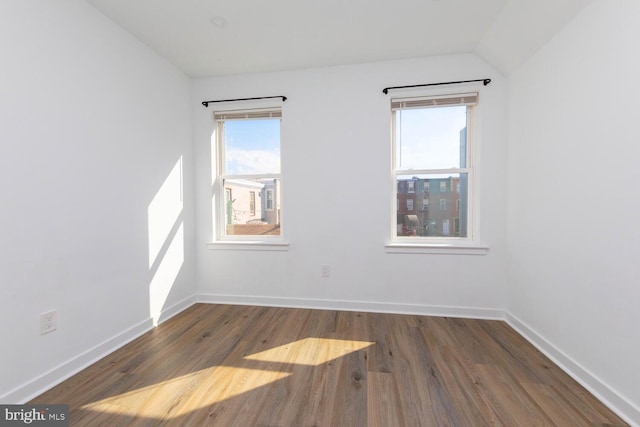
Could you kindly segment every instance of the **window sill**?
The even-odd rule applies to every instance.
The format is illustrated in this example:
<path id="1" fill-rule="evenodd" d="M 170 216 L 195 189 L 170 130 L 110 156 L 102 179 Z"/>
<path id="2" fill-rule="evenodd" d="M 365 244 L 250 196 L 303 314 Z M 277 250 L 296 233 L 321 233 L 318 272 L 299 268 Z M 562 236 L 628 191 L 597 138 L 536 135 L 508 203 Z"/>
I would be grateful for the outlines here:
<path id="1" fill-rule="evenodd" d="M 405 253 L 428 254 L 442 254 L 465 255 L 486 255 L 489 251 L 489 246 L 482 243 L 432 243 L 424 242 L 418 243 L 396 242 L 392 242 L 385 245 L 385 249 L 386 253 Z"/>
<path id="2" fill-rule="evenodd" d="M 229 250 L 252 251 L 288 251 L 289 247 L 289 243 L 281 240 L 271 242 L 267 241 L 255 241 L 248 240 L 244 241 L 215 241 L 207 244 L 208 249 L 213 250 Z"/>

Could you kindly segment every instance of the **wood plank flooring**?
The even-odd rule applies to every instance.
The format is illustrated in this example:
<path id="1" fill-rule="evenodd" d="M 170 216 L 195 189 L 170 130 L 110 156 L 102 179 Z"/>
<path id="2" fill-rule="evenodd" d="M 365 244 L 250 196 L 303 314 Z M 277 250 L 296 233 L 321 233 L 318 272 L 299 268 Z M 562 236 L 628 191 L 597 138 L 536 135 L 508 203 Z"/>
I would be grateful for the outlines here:
<path id="1" fill-rule="evenodd" d="M 279 426 L 383 426 L 479 427 L 484 426 L 627 426 L 624 422 L 522 338 L 504 322 L 390 314 L 197 304 L 33 400 L 29 403 L 69 403 L 71 426 Z"/>

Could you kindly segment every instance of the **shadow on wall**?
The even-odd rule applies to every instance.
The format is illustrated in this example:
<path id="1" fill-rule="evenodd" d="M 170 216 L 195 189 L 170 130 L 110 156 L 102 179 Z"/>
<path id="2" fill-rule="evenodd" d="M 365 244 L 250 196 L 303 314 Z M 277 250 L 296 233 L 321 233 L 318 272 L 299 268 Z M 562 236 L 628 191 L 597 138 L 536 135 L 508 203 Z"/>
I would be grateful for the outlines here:
<path id="1" fill-rule="evenodd" d="M 149 312 L 155 326 L 159 323 L 160 317 L 169 295 L 181 270 L 184 263 L 184 236 L 183 213 L 183 178 L 182 155 L 178 160 L 151 202 L 148 207 L 149 270 L 152 276 L 149 286 Z"/>

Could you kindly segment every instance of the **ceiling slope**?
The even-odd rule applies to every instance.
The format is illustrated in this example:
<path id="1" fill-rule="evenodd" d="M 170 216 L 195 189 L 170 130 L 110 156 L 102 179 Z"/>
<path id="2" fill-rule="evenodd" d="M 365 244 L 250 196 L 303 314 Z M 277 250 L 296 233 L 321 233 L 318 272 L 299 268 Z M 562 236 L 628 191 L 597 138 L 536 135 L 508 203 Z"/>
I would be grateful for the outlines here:
<path id="1" fill-rule="evenodd" d="M 450 54 L 475 52 L 501 72 L 506 75 L 532 55 L 585 6 L 590 0 L 390 0 L 329 0 L 317 1 L 283 0 L 240 1 L 236 0 L 85 0 L 192 78 L 318 67 Z"/>
<path id="2" fill-rule="evenodd" d="M 475 52 L 504 75 L 508 75 L 534 54 L 550 40 L 592 0 L 510 0 L 506 5 L 477 45 Z"/>
<path id="3" fill-rule="evenodd" d="M 85 0 L 190 76 L 198 77 L 304 68 L 379 61 L 446 54 L 472 52 L 505 5 L 508 0 L 329 0 L 317 1 L 283 0 L 246 1 L 230 0 Z"/>

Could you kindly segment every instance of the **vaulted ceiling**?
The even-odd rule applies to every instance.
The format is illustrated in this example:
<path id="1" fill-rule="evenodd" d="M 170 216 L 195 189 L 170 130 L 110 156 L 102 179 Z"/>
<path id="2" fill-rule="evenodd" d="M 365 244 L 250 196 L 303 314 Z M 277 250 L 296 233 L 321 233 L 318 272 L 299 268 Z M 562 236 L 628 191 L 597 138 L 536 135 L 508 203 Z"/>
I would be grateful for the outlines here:
<path id="1" fill-rule="evenodd" d="M 475 52 L 502 73 L 507 74 L 532 55 L 584 7 L 591 0 L 287 0 L 85 0 L 190 76 L 199 77 L 328 66 L 447 54 Z"/>

